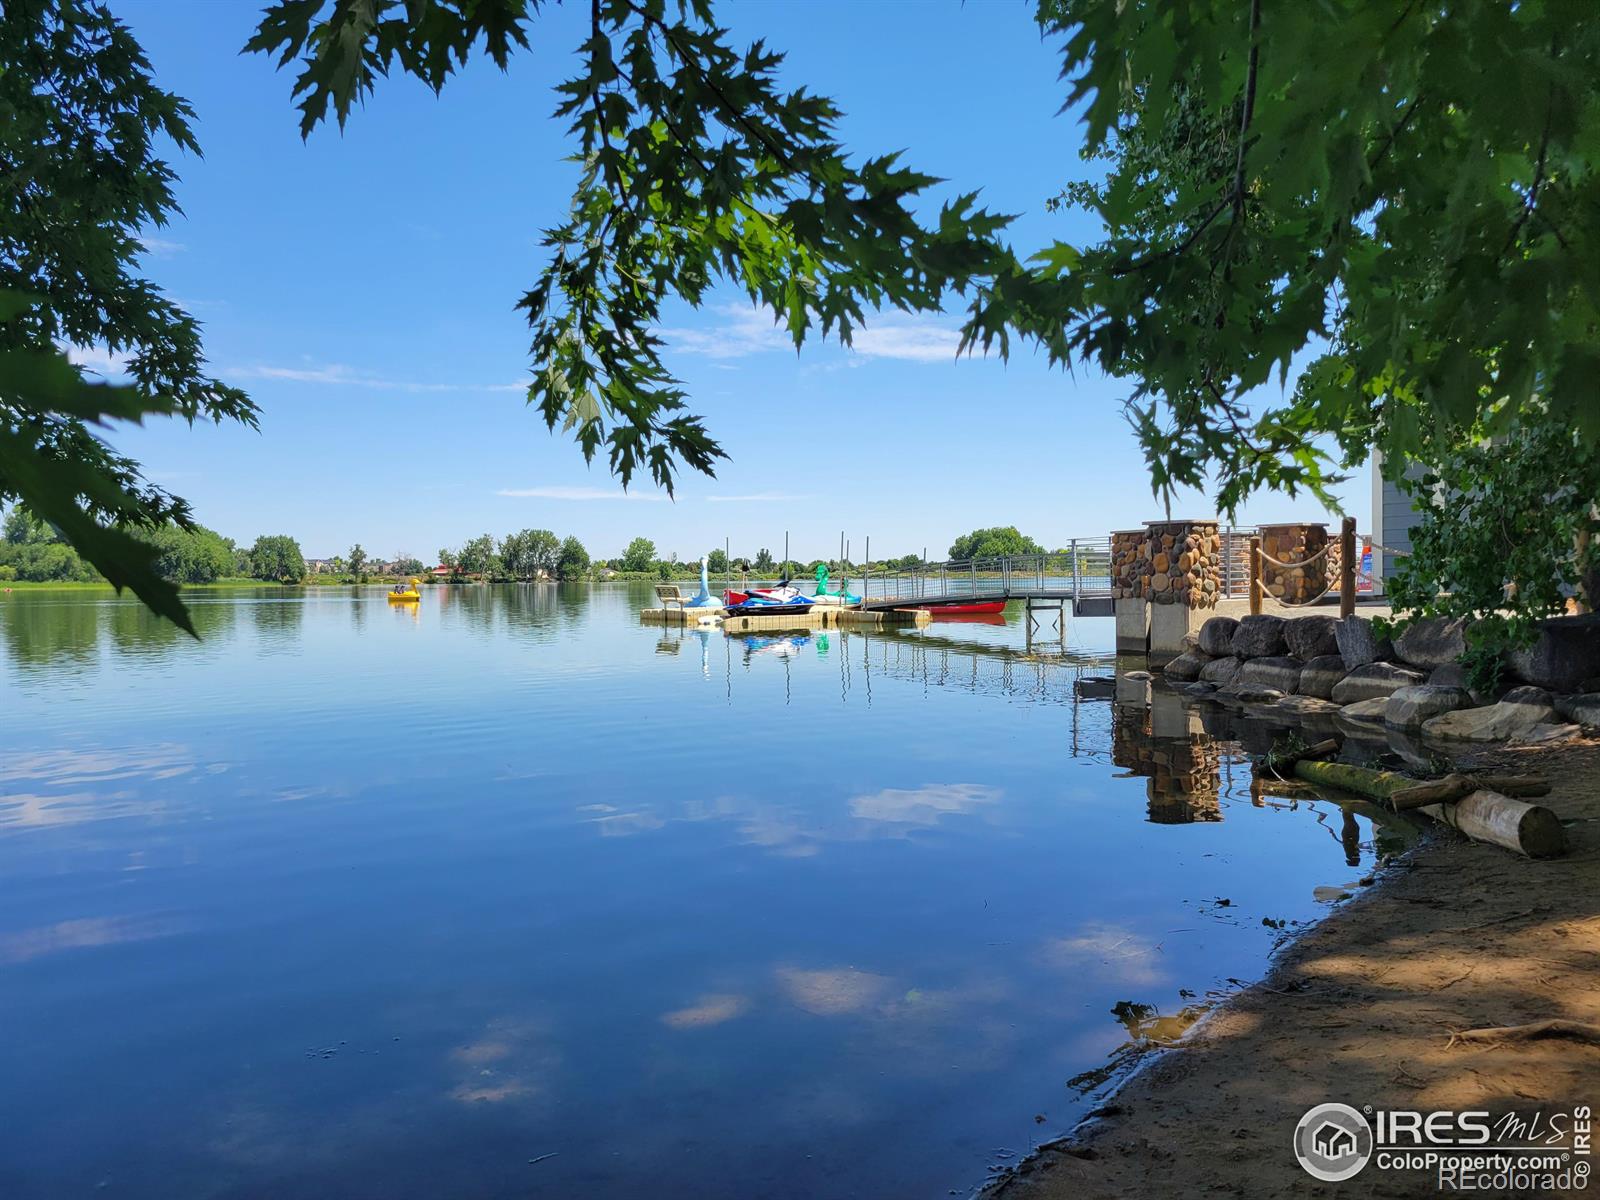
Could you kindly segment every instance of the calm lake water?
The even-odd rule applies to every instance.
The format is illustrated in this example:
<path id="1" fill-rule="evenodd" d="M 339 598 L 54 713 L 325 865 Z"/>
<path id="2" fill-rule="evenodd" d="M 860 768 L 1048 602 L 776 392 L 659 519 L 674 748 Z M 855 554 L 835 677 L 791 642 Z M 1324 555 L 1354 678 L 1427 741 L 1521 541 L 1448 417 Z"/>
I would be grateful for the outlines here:
<path id="1" fill-rule="evenodd" d="M 1239 745 L 1165 695 L 1148 709 L 1136 684 L 1114 704 L 1110 621 L 1074 621 L 1067 642 L 1026 657 L 1021 622 L 756 638 L 639 625 L 648 587 L 432 589 L 419 607 L 390 607 L 379 590 L 195 592 L 199 643 L 107 594 L 28 591 L 0 599 L 0 1197 L 366 1197 L 937 1197 L 963 1195 L 1093 1104 L 1067 1080 L 1105 1065 L 1143 1021 L 1262 974 L 1278 928 L 1319 914 L 1312 888 L 1355 880 L 1371 861 L 1373 830 L 1327 803 L 1253 802 Z"/>

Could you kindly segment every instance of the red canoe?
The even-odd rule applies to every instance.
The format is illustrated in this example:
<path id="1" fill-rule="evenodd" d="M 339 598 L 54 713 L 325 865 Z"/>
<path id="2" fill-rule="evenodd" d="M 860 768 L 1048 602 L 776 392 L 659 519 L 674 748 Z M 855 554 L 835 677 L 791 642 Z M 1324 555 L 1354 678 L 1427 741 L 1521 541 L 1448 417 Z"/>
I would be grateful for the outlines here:
<path id="1" fill-rule="evenodd" d="M 943 603 L 932 601 L 908 607 L 908 609 L 926 609 L 935 617 L 947 615 L 993 615 L 1003 613 L 1006 606 L 1005 600 L 972 603 L 960 602 Z"/>

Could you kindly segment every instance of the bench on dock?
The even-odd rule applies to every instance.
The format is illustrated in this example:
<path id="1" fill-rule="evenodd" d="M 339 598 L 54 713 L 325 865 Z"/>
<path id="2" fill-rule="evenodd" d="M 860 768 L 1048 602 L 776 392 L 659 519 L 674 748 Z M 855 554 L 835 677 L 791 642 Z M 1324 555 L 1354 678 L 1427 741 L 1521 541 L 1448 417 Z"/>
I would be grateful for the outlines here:
<path id="1" fill-rule="evenodd" d="M 663 609 L 669 609 L 675 605 L 680 611 L 684 608 L 685 599 L 679 586 L 671 584 L 656 584 L 655 589 L 656 597 L 661 603 Z"/>

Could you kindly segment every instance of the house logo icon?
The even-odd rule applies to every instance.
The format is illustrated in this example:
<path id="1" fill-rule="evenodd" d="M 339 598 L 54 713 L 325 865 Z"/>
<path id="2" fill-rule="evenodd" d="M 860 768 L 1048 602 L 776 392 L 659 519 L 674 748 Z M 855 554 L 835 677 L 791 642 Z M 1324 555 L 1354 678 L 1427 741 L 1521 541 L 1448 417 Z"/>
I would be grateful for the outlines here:
<path id="1" fill-rule="evenodd" d="M 1364 1168 L 1373 1153 L 1373 1133 L 1365 1118 L 1355 1108 L 1339 1103 L 1329 1103 L 1313 1107 L 1300 1120 L 1294 1133 L 1294 1151 L 1297 1159 L 1308 1174 L 1322 1181 L 1337 1182 L 1351 1178 Z"/>

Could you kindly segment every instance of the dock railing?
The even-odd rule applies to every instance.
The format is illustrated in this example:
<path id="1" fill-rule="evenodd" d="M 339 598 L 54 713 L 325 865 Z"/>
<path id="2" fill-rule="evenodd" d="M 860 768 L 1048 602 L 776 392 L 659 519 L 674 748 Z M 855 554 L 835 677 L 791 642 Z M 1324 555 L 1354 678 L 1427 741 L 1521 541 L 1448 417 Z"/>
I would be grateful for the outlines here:
<path id="1" fill-rule="evenodd" d="M 1110 596 L 1111 547 L 1109 537 L 1074 539 L 1067 548 L 1045 553 L 875 567 L 869 566 L 861 576 L 860 594 L 868 605 L 880 606 L 892 602 L 914 607 L 919 601 L 952 601 L 967 598 L 1037 598 L 1070 600 Z"/>

